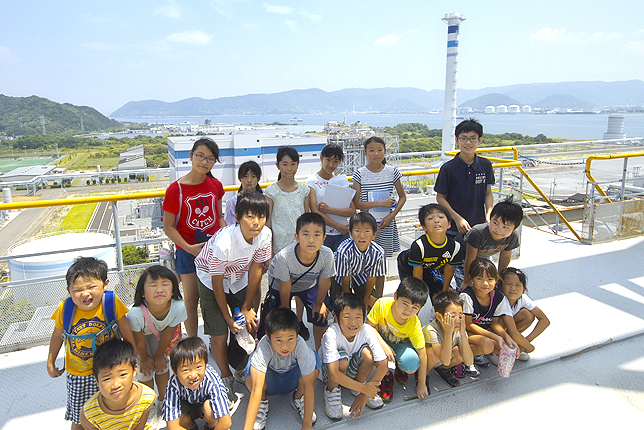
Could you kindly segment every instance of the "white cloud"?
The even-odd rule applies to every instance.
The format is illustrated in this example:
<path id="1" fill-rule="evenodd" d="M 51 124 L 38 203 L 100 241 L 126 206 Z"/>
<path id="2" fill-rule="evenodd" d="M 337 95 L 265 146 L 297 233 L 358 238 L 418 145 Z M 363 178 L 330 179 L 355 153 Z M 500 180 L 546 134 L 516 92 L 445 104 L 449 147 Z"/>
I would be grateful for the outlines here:
<path id="1" fill-rule="evenodd" d="M 263 3 L 265 10 L 270 13 L 281 14 L 279 15 L 289 14 L 293 12 L 293 8 L 288 6 L 284 6 L 272 5 L 267 3 Z"/>
<path id="2" fill-rule="evenodd" d="M 390 46 L 395 44 L 400 40 L 400 36 L 396 34 L 390 34 L 386 36 L 378 39 L 373 43 L 377 45 Z"/>
<path id="3" fill-rule="evenodd" d="M 552 29 L 548 27 L 545 27 L 530 35 L 530 39 L 532 40 L 544 42 L 557 42 L 561 41 L 570 40 L 571 36 L 567 31 L 566 28 L 556 29 Z"/>
<path id="4" fill-rule="evenodd" d="M 308 12 L 304 11 L 302 11 L 301 14 L 304 18 L 308 19 L 313 22 L 318 22 L 322 20 L 324 18 L 320 15 L 314 14 L 309 14 Z"/>
<path id="5" fill-rule="evenodd" d="M 300 32 L 300 30 L 298 26 L 296 21 L 290 20 L 286 20 L 285 23 L 288 29 L 293 32 L 298 33 Z"/>
<path id="6" fill-rule="evenodd" d="M 176 19 L 180 19 L 182 15 L 180 6 L 176 4 L 174 0 L 165 0 L 166 4 L 155 11 L 155 15 L 162 15 L 168 18 Z"/>
<path id="7" fill-rule="evenodd" d="M 92 50 L 96 51 L 113 52 L 117 51 L 121 48 L 119 46 L 113 43 L 107 42 L 88 42 L 80 44 L 83 47 Z"/>
<path id="8" fill-rule="evenodd" d="M 640 55 L 644 54 L 644 41 L 628 41 L 621 49 L 629 53 L 634 54 Z"/>
<path id="9" fill-rule="evenodd" d="M 171 42 L 188 43 L 186 44 L 204 45 L 209 43 L 213 36 L 206 33 L 200 30 L 193 30 L 195 31 L 190 31 L 175 33 L 169 35 L 165 38 Z"/>

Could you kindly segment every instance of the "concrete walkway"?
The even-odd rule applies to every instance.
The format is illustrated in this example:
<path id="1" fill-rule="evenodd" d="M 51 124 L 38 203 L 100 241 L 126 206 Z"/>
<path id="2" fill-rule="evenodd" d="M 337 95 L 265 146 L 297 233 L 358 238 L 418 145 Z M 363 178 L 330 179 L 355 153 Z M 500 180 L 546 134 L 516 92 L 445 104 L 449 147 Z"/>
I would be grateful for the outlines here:
<path id="1" fill-rule="evenodd" d="M 484 369 L 477 380 L 466 377 L 458 388 L 450 388 L 434 373 L 430 373 L 431 396 L 424 400 L 402 401 L 405 395 L 414 393 L 413 377 L 407 387 L 396 385 L 393 402 L 379 411 L 367 410 L 362 418 L 331 422 L 324 413 L 322 384 L 318 383 L 316 389 L 317 428 L 391 429 L 464 428 L 478 426 L 527 429 L 546 429 L 550 426 L 598 429 L 610 426 L 641 426 L 644 416 L 644 237 L 590 246 L 524 227 L 520 258 L 512 262 L 513 266 L 522 268 L 528 275 L 529 295 L 549 317 L 551 325 L 534 343 L 537 348 L 529 362 L 517 362 L 509 379 L 499 378 L 494 367 Z M 24 429 L 44 426 L 51 430 L 68 429 L 70 424 L 63 421 L 65 398 L 64 378 L 50 379 L 44 369 L 48 346 L 40 346 L 29 349 L 0 355 L 0 429 Z M 291 405 L 289 396 L 272 396 L 267 429 L 291 430 L 302 427 Z M 242 429 L 248 391 L 237 383 L 235 389 L 244 398 L 233 419 L 233 429 Z M 428 322 L 430 310 L 427 306 L 419 314 L 423 323 Z M 387 282 L 385 294 L 392 295 L 397 282 Z M 347 410 L 353 398 L 345 389 L 343 400 Z"/>

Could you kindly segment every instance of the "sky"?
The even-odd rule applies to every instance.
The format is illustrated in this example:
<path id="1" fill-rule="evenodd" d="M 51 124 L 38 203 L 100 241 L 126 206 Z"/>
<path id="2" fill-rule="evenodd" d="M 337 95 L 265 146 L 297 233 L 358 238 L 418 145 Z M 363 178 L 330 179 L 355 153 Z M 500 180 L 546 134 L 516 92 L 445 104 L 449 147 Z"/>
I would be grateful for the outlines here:
<path id="1" fill-rule="evenodd" d="M 619 81 L 644 78 L 644 0 L 585 1 L 569 0 L 511 1 L 441 0 L 296 0 L 110 0 L 20 1 L 0 0 L 0 94 L 18 97 L 35 95 L 62 103 L 91 106 L 107 116 L 127 102 L 153 99 L 171 102 L 193 97 L 212 98 L 313 88 L 329 91 L 351 88 L 412 87 L 428 90 L 444 88 L 447 26 L 440 18 L 455 11 L 466 18 L 460 29 L 458 75 L 458 88 L 476 89 L 522 83 L 578 81 Z"/>

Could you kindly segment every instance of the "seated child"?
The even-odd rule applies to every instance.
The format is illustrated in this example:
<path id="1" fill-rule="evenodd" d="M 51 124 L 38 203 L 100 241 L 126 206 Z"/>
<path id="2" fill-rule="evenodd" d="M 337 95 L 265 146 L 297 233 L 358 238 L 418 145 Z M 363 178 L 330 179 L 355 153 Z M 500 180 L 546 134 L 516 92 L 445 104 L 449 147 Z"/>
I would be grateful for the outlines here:
<path id="1" fill-rule="evenodd" d="M 376 281 L 386 275 L 386 262 L 385 253 L 382 247 L 373 241 L 377 235 L 378 225 L 374 217 L 367 212 L 358 212 L 350 217 L 349 226 L 350 238 L 341 243 L 334 255 L 336 267 L 336 274 L 334 286 L 334 295 L 340 295 L 340 288 L 343 293 L 353 292 L 364 299 L 367 308 L 371 308 L 377 299 L 373 294 Z"/>
<path id="2" fill-rule="evenodd" d="M 47 362 L 47 370 L 50 377 L 57 378 L 67 371 L 67 404 L 65 420 L 72 421 L 71 430 L 82 430 L 80 418 L 82 408 L 85 403 L 98 389 L 92 372 L 94 351 L 96 347 L 115 336 L 112 323 L 116 322 L 120 333 L 124 339 L 134 344 L 134 338 L 126 317 L 127 308 L 112 291 L 105 291 L 109 281 L 107 277 L 108 269 L 106 262 L 90 257 L 79 257 L 69 268 L 66 274 L 67 287 L 70 297 L 62 301 L 51 317 L 55 322 L 50 344 Z M 57 369 L 55 361 L 64 341 L 65 345 L 65 368 Z M 103 303 L 105 296 L 107 303 Z"/>
<path id="3" fill-rule="evenodd" d="M 266 426 L 269 404 L 267 396 L 293 392 L 290 404 L 298 413 L 303 429 L 311 429 L 316 420 L 314 409 L 314 383 L 320 368 L 320 359 L 316 352 L 310 349 L 299 335 L 299 321 L 295 313 L 287 308 L 280 307 L 272 310 L 266 317 L 266 335 L 260 340 L 245 369 L 246 385 L 250 392 L 244 430 L 263 430 Z"/>
<path id="4" fill-rule="evenodd" d="M 499 253 L 498 272 L 507 267 L 511 259 L 512 250 L 519 246 L 519 235 L 516 230 L 522 222 L 523 210 L 518 204 L 513 203 L 513 198 L 509 197 L 495 205 L 492 210 L 489 223 L 484 223 L 476 225 L 464 235 L 463 240 L 466 244 L 466 249 L 464 267 L 464 278 L 461 288 L 465 288 L 471 284 L 471 279 L 469 275 L 469 267 L 475 258 L 489 258 Z"/>
<path id="5" fill-rule="evenodd" d="M 468 341 L 462 301 L 454 290 L 450 289 L 435 294 L 431 299 L 435 310 L 435 319 L 422 329 L 426 343 L 427 363 L 428 368 L 433 368 L 450 386 L 455 387 L 461 385 L 454 373 L 458 365 L 465 364 L 465 373 L 474 376 L 478 376 L 479 371 L 475 368 L 476 372 L 468 372 L 473 363 L 473 354 Z"/>
<path id="6" fill-rule="evenodd" d="M 378 335 L 372 326 L 364 324 L 366 308 L 362 298 L 352 293 L 342 293 L 334 302 L 335 323 L 330 326 L 324 336 L 321 350 L 322 360 L 322 373 L 328 381 L 324 394 L 325 400 L 325 410 L 328 417 L 335 420 L 343 419 L 343 408 L 341 394 L 341 386 L 350 389 L 352 394 L 357 396 L 350 408 L 350 417 L 361 417 L 366 403 L 371 409 L 381 409 L 384 401 L 378 396 L 380 381 L 388 373 L 387 358 L 379 341 Z M 368 383 L 367 379 L 375 367 L 375 371 Z"/>
<path id="7" fill-rule="evenodd" d="M 464 303 L 463 308 L 470 345 L 475 356 L 475 363 L 485 367 L 489 366 L 488 361 L 481 355 L 488 354 L 488 359 L 495 365 L 498 361 L 498 354 L 505 342 L 514 348 L 518 345 L 505 330 L 500 322 L 503 317 L 507 318 L 511 311 L 506 297 L 499 291 L 494 288 L 499 278 L 493 262 L 486 259 L 475 259 L 470 266 L 469 275 L 474 284 L 466 288 L 459 294 Z"/>
<path id="8" fill-rule="evenodd" d="M 426 384 L 427 368 L 427 356 L 425 350 L 425 342 L 420 321 L 417 315 L 428 299 L 428 289 L 425 283 L 414 277 L 402 280 L 393 298 L 389 297 L 379 298 L 374 305 L 367 317 L 368 324 L 376 328 L 379 334 L 379 340 L 389 361 L 396 363 L 395 380 L 403 384 L 407 382 L 407 374 L 418 372 L 417 378 L 416 391 L 418 398 L 422 399 L 430 394 Z M 390 402 L 393 397 L 393 383 L 394 377 L 388 371 L 380 386 L 380 397 L 386 402 Z"/>
<path id="9" fill-rule="evenodd" d="M 544 331 L 549 326 L 550 322 L 544 312 L 538 307 L 532 301 L 527 295 L 527 278 L 524 272 L 519 269 L 509 267 L 500 272 L 501 284 L 501 289 L 508 300 L 511 309 L 512 319 L 504 318 L 502 324 L 510 335 L 520 345 L 521 351 L 518 360 L 528 361 L 530 357 L 528 353 L 534 351 L 534 347 L 531 342 Z M 531 326 L 536 317 L 538 322 L 530 334 L 525 337 L 521 334 Z"/>
<path id="10" fill-rule="evenodd" d="M 333 254 L 329 248 L 323 245 L 325 238 L 325 222 L 320 214 L 308 212 L 299 216 L 296 223 L 295 244 L 288 245 L 273 257 L 268 271 L 269 289 L 268 293 L 275 297 L 278 305 L 290 308 L 291 298 L 295 296 L 299 297 L 307 310 L 307 318 L 312 324 L 316 350 L 319 349 L 322 337 L 327 327 L 327 317 L 330 305 L 330 300 L 325 304 L 331 284 L 331 279 L 335 274 L 335 268 Z"/>
<path id="11" fill-rule="evenodd" d="M 262 265 L 272 257 L 271 243 L 272 239 L 271 231 L 265 224 L 269 214 L 269 205 L 265 196 L 255 191 L 244 190 L 239 197 L 235 209 L 237 223 L 219 230 L 204 246 L 195 261 L 201 307 L 205 334 L 211 336 L 211 351 L 228 392 L 231 408 L 235 402 L 233 389 L 234 381 L 229 365 L 228 354 L 228 332 L 235 334 L 242 328 L 236 324 L 230 311 L 239 308 L 245 317 L 249 332 L 254 332 L 256 325 L 256 313 L 253 307 L 253 301 L 259 288 L 262 274 Z M 236 372 L 238 379 L 243 379 L 243 365 Z"/>
<path id="12" fill-rule="evenodd" d="M 81 424 L 85 430 L 106 430 L 117 429 L 150 430 L 154 427 L 147 422 L 148 416 L 156 398 L 154 390 L 141 383 L 133 381 L 135 375 L 137 371 L 137 356 L 133 346 L 129 342 L 118 339 L 112 339 L 97 347 L 94 357 L 93 368 L 93 375 L 99 389 L 84 405 L 80 415 Z"/>
<path id="13" fill-rule="evenodd" d="M 447 236 L 447 230 L 450 226 L 451 220 L 447 209 L 437 204 L 426 204 L 419 209 L 419 219 L 425 234 L 414 241 L 409 250 L 403 251 L 397 257 L 400 280 L 413 276 L 424 281 L 428 285 L 431 297 L 440 291 L 445 291 L 449 288 L 454 272 L 454 267 L 462 264 L 463 256 L 460 243 L 455 241 L 452 237 Z"/>
<path id="14" fill-rule="evenodd" d="M 191 337 L 180 340 L 171 351 L 170 362 L 173 373 L 170 377 L 166 391 L 166 396 L 163 411 L 163 420 L 167 422 L 167 430 L 197 429 L 195 419 L 202 418 L 206 421 L 206 430 L 225 430 L 230 428 L 231 422 L 227 392 L 226 388 L 217 372 L 208 363 L 208 351 L 204 341 L 197 337 Z"/>

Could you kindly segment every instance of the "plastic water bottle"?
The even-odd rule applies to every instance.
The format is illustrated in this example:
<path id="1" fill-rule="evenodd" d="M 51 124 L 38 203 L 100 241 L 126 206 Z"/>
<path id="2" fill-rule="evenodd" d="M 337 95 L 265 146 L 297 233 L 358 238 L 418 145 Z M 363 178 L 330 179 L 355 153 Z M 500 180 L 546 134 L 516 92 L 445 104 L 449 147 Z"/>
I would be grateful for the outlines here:
<path id="1" fill-rule="evenodd" d="M 236 339 L 238 344 L 249 354 L 254 350 L 255 346 L 255 341 L 248 331 L 246 326 L 246 322 L 244 314 L 240 310 L 240 308 L 235 308 L 233 317 L 235 322 L 238 326 L 242 327 L 242 330 L 235 334 Z"/>

